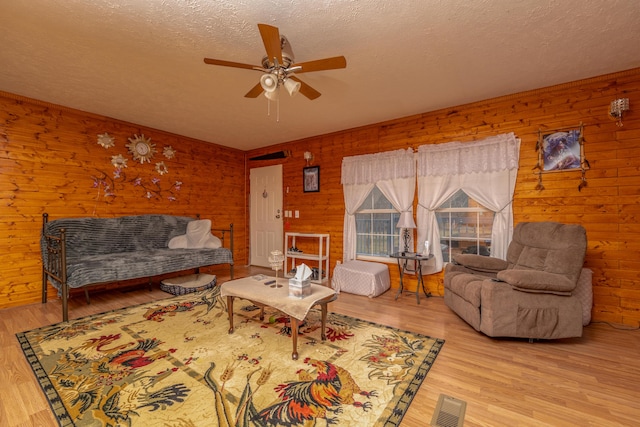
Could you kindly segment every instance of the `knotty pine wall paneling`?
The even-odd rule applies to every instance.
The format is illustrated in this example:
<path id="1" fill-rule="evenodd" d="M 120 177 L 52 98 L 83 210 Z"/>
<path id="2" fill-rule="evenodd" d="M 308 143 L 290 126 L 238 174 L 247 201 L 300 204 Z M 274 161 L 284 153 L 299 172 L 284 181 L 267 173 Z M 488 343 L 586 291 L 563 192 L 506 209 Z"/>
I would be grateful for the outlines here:
<path id="1" fill-rule="evenodd" d="M 594 299 L 592 319 L 636 326 L 640 323 L 640 68 L 626 71 L 421 114 L 413 116 L 250 151 L 247 158 L 279 150 L 291 150 L 292 157 L 271 163 L 283 163 L 283 187 L 289 187 L 289 193 L 284 192 L 284 210 L 300 210 L 300 219 L 288 218 L 289 230 L 304 232 L 328 232 L 331 236 L 331 266 L 342 259 L 344 203 L 340 178 L 342 157 L 413 147 L 416 151 L 420 145 L 457 141 L 468 142 L 511 131 L 521 139 L 520 165 L 513 204 L 515 224 L 525 221 L 553 221 L 582 224 L 586 228 L 589 242 L 585 265 L 593 271 Z M 544 190 L 536 190 L 537 176 L 532 171 L 538 160 L 535 149 L 539 128 L 544 131 L 567 127 L 578 127 L 582 121 L 584 128 L 584 150 L 591 169 L 586 172 L 587 186 L 579 191 L 580 172 L 547 173 L 543 175 Z M 320 193 L 306 193 L 302 192 L 302 169 L 306 164 L 302 154 L 310 150 L 314 156 L 313 164 L 320 166 Z M 619 127 L 607 114 L 610 101 L 620 97 L 630 98 L 631 110 L 624 115 L 623 126 Z M 437 295 L 443 295 L 443 274 L 425 276 L 429 291 Z M 393 287 L 398 287 L 398 271 L 395 264 L 389 264 Z M 247 161 L 247 168 L 266 166 L 264 162 Z M 409 289 L 415 290 L 416 279 L 409 279 Z M 412 296 L 404 295 L 397 303 Z"/>
<path id="2" fill-rule="evenodd" d="M 3 261 L 0 278 L 0 308 L 26 304 L 40 301 L 41 267 L 39 242 L 43 213 L 47 212 L 51 220 L 64 217 L 111 217 L 152 213 L 194 216 L 211 219 L 215 227 L 222 228 L 234 223 L 235 263 L 246 264 L 245 219 L 244 152 L 124 122 L 6 93 L 0 92 L 0 248 L 0 257 Z M 143 134 L 154 143 L 157 152 L 148 164 L 135 162 L 125 146 L 133 136 Z M 112 156 L 121 154 L 128 161 L 119 178 L 115 178 Z M 105 149 L 97 143 L 98 135 L 105 133 L 115 137 L 115 147 Z M 154 167 L 160 160 L 165 163 L 169 173 L 159 174 Z M 163 154 L 164 146 L 171 146 L 177 154 L 169 160 Z M 228 271 L 227 265 L 204 269 L 215 274 L 218 268 Z M 56 291 L 51 287 L 48 298 L 56 298 Z M 110 184 L 109 196 L 100 182 Z M 147 278 L 125 284 L 147 283 Z"/>

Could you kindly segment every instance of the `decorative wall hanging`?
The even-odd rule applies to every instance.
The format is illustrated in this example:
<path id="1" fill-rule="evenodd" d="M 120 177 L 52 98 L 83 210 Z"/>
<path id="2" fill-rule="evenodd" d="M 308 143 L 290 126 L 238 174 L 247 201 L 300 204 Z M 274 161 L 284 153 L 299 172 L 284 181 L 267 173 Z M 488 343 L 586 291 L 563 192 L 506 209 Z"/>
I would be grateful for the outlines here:
<path id="1" fill-rule="evenodd" d="M 155 168 L 157 173 L 161 175 L 163 175 L 166 173 L 168 173 L 168 169 L 164 162 L 162 161 L 157 163 L 156 162 Z"/>
<path id="2" fill-rule="evenodd" d="M 581 123 L 576 129 L 571 127 L 552 130 L 545 130 L 539 129 L 536 147 L 538 154 L 538 162 L 534 168 L 536 174 L 538 174 L 538 183 L 535 190 L 544 190 L 542 183 L 542 174 L 546 173 L 572 171 L 581 171 L 581 181 L 578 187 L 578 191 L 587 186 L 585 172 L 590 166 L 584 155 L 583 134 L 583 124 Z"/>
<path id="3" fill-rule="evenodd" d="M 134 160 L 139 161 L 142 165 L 146 162 L 150 162 L 151 159 L 157 151 L 155 148 L 155 144 L 151 142 L 150 138 L 145 138 L 144 134 L 141 134 L 141 136 L 136 135 L 132 138 L 127 139 L 131 142 L 126 145 L 132 155 Z"/>
<path id="4" fill-rule="evenodd" d="M 312 166 L 308 167 L 303 167 L 303 192 L 319 192 L 320 190 L 319 166 Z"/>
<path id="5" fill-rule="evenodd" d="M 102 198 L 108 203 L 116 197 L 116 191 L 117 187 L 123 188 L 126 185 L 131 185 L 135 188 L 138 188 L 140 196 L 147 199 L 151 199 L 160 200 L 164 199 L 171 202 L 176 201 L 182 185 L 182 181 L 162 181 L 159 177 L 147 178 L 143 178 L 139 176 L 132 178 L 127 177 L 126 172 L 120 168 L 116 168 L 111 175 L 101 170 L 97 170 L 97 174 L 91 176 L 93 182 L 92 187 L 97 189 L 98 193 L 95 200 Z"/>
<path id="6" fill-rule="evenodd" d="M 167 159 L 171 159 L 175 157 L 175 150 L 171 147 L 173 146 L 165 146 L 163 149 L 163 154 Z"/>
<path id="7" fill-rule="evenodd" d="M 120 154 L 112 156 L 111 161 L 111 162 L 114 167 L 119 169 L 126 168 L 128 159 L 125 158 L 121 155 L 123 154 Z"/>
<path id="8" fill-rule="evenodd" d="M 107 133 L 103 133 L 105 134 L 99 134 L 98 137 L 97 143 L 103 147 L 103 148 L 107 149 L 115 146 L 115 141 L 113 137 Z"/>
<path id="9" fill-rule="evenodd" d="M 151 165 L 151 160 L 157 152 L 155 144 L 143 134 L 139 135 L 135 134 L 126 145 L 135 162 L 140 162 L 139 166 L 127 165 L 128 159 L 122 154 L 112 155 L 110 159 L 113 169 L 110 174 L 96 167 L 97 174 L 91 175 L 93 188 L 97 188 L 96 200 L 103 200 L 108 203 L 116 199 L 118 190 L 122 190 L 127 186 L 132 186 L 135 192 L 145 199 L 176 201 L 182 185 L 182 181 L 170 181 L 166 179 L 165 175 L 169 174 L 169 169 L 163 160 Z M 106 148 L 115 147 L 114 138 L 106 133 L 98 135 L 98 144 Z M 162 153 L 166 159 L 173 159 L 176 155 L 176 151 L 168 145 L 163 147 Z M 144 166 L 145 162 L 149 163 L 149 166 Z M 162 179 L 156 175 L 161 175 Z"/>

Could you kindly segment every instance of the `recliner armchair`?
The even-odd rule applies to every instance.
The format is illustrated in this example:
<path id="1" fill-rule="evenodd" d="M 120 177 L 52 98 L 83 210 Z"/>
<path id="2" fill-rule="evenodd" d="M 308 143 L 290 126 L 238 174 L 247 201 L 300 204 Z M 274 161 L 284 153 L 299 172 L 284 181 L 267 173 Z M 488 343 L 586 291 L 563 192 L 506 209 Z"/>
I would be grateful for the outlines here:
<path id="1" fill-rule="evenodd" d="M 517 224 L 505 260 L 472 254 L 460 254 L 454 257 L 454 262 L 446 266 L 444 276 L 444 300 L 447 306 L 478 331 L 493 337 L 514 337 L 534 339 L 556 339 L 582 336 L 582 328 L 589 323 L 592 303 L 591 271 L 583 267 L 587 244 L 586 231 L 581 225 L 549 222 L 525 223 Z"/>

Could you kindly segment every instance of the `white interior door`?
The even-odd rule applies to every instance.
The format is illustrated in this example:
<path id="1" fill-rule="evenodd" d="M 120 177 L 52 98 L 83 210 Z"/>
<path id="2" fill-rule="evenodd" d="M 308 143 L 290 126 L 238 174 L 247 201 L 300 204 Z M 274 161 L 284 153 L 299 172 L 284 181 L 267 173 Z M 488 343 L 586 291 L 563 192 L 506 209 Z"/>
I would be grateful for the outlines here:
<path id="1" fill-rule="evenodd" d="M 264 167 L 250 169 L 250 265 L 269 267 L 268 257 L 270 252 L 277 249 L 283 250 L 283 220 L 282 201 L 283 197 L 282 190 L 282 165 Z"/>

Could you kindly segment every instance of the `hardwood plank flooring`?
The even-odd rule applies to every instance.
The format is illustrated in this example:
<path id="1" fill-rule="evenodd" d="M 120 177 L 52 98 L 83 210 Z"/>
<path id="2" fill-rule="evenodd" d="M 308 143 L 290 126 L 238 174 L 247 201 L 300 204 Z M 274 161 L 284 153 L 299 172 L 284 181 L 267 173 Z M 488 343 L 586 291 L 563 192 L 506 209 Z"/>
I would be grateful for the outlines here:
<path id="1" fill-rule="evenodd" d="M 394 289 L 375 299 L 344 293 L 328 307 L 331 311 L 444 339 L 446 343 L 421 387 L 403 420 L 402 426 L 415 427 L 429 425 L 440 393 L 452 396 L 467 402 L 464 426 L 634 426 L 640 424 L 640 332 L 636 330 L 623 330 L 601 323 L 588 325 L 581 339 L 533 342 L 510 339 L 493 339 L 475 331 L 444 305 L 442 298 L 422 299 L 419 306 L 413 294 L 405 293 L 396 301 Z M 58 322 L 62 319 L 59 299 L 47 303 L 0 310 L 0 426 L 56 426 L 56 422 L 15 337 L 15 333 Z M 168 297 L 156 284 L 151 291 L 146 287 L 124 292 L 118 289 L 92 294 L 91 304 L 87 305 L 82 294 L 70 299 L 70 317 L 75 318 Z M 258 273 L 273 274 L 271 270 L 238 267 L 236 278 Z M 219 284 L 230 278 L 218 274 Z"/>

